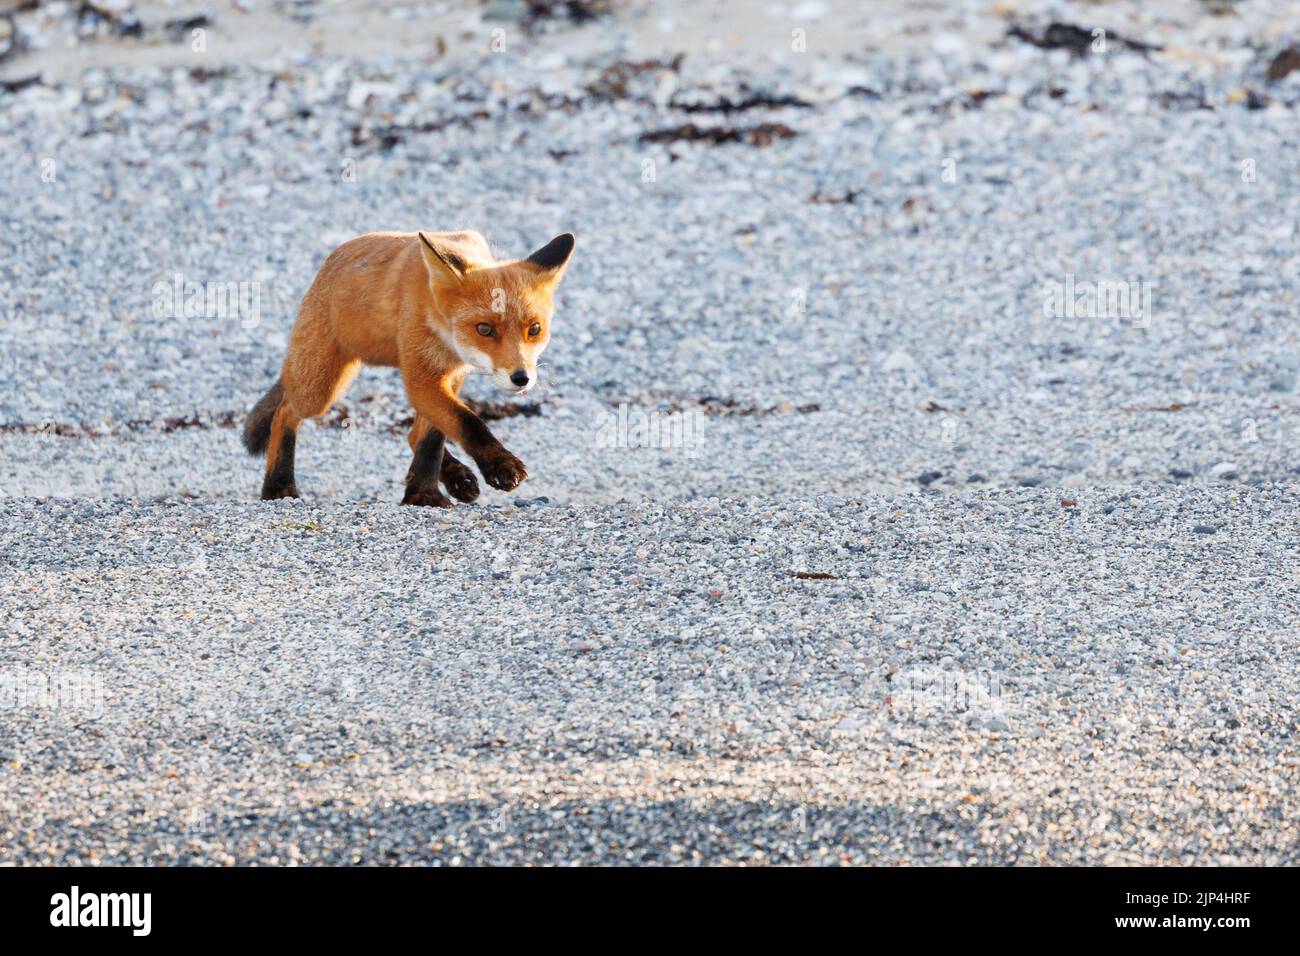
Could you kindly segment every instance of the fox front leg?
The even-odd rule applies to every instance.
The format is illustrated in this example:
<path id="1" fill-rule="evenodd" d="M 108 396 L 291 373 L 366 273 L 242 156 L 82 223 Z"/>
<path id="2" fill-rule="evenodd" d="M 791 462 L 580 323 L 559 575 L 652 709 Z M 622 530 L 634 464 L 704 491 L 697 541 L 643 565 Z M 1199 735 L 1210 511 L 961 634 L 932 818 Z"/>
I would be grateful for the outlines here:
<path id="1" fill-rule="evenodd" d="M 444 450 L 444 436 L 435 429 L 425 428 L 422 435 L 413 443 L 415 447 L 414 458 L 408 472 L 405 492 L 401 504 L 440 507 L 451 507 L 451 501 L 438 490 L 438 485 Z M 412 438 L 416 437 L 413 429 Z"/>
<path id="2" fill-rule="evenodd" d="M 464 464 L 454 457 L 444 441 L 439 478 L 447 493 L 457 500 L 464 503 L 473 503 L 479 496 L 479 487 L 478 482 L 472 471 Z M 405 480 L 407 485 L 411 485 L 421 460 L 419 455 L 420 445 L 432 427 L 428 419 L 418 415 L 408 436 L 408 442 L 414 456 Z"/>
<path id="3" fill-rule="evenodd" d="M 493 487 L 505 491 L 514 490 L 527 476 L 527 471 L 522 461 L 504 447 L 491 433 L 484 422 L 463 404 L 457 409 L 461 435 L 456 441 L 474 460 L 487 483 Z"/>
<path id="4" fill-rule="evenodd" d="M 408 395 L 419 417 L 427 421 L 448 439 L 455 442 L 473 459 L 487 483 L 502 491 L 513 491 L 528 475 L 523 463 L 500 443 L 480 418 L 462 402 L 457 394 L 459 379 L 450 375 L 437 379 L 420 374 L 422 370 L 417 366 L 403 366 L 402 372 Z"/>
<path id="5" fill-rule="evenodd" d="M 441 482 L 452 497 L 464 503 L 471 503 L 478 498 L 480 492 L 478 482 L 470 468 L 457 459 L 444 447 L 441 471 Z"/>

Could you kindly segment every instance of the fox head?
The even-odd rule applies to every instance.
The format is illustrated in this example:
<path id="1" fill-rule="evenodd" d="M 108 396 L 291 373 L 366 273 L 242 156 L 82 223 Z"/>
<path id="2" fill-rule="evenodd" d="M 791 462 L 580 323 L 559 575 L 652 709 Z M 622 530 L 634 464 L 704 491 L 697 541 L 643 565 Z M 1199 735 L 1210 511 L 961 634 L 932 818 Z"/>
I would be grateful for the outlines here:
<path id="1" fill-rule="evenodd" d="M 482 236 L 472 232 L 440 235 L 421 232 L 419 237 L 436 308 L 444 321 L 438 331 L 463 362 L 490 374 L 498 387 L 514 395 L 529 390 L 537 381 L 537 361 L 549 342 L 549 326 L 554 309 L 552 296 L 565 271 L 575 245 L 575 237 L 570 232 L 558 236 L 523 260 L 495 262 Z"/>

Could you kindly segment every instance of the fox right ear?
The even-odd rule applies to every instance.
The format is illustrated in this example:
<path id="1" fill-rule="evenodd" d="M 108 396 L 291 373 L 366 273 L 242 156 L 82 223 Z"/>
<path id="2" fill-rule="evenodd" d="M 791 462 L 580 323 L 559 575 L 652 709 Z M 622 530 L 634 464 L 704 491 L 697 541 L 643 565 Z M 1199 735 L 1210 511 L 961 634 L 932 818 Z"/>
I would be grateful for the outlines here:
<path id="1" fill-rule="evenodd" d="M 444 271 L 451 274 L 457 280 L 462 279 L 467 269 L 467 265 L 464 259 L 457 254 L 446 248 L 441 248 L 428 236 L 420 231 L 418 235 L 421 242 L 421 249 L 425 262 L 432 276 Z"/>
<path id="2" fill-rule="evenodd" d="M 537 267 L 550 283 L 557 283 L 562 276 L 575 247 L 575 236 L 571 233 L 564 233 L 552 239 L 549 243 L 532 253 L 526 261 Z"/>

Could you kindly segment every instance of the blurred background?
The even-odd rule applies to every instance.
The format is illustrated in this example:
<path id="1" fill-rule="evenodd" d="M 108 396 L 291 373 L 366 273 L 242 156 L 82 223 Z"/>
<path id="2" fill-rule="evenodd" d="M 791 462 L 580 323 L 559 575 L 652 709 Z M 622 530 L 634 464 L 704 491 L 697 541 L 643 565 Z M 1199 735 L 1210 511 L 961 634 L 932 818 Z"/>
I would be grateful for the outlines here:
<path id="1" fill-rule="evenodd" d="M 497 409 L 535 458 L 538 493 L 566 500 L 959 486 L 1279 478 L 1295 469 L 1295 102 L 1300 96 L 1294 4 L 1258 2 L 652 3 L 628 2 L 5 2 L 0 121 L 6 230 L 0 239 L 5 377 L 0 399 L 9 485 L 106 493 L 246 495 L 255 482 L 230 430 L 276 374 L 299 298 L 326 254 L 342 240 L 369 230 L 479 228 L 504 256 L 523 255 L 559 230 L 580 234 L 540 392 L 525 409 Z M 369 371 L 304 446 L 329 495 L 375 500 L 399 473 L 406 410 L 395 373 Z M 657 454 L 653 416 L 683 414 L 703 455 Z M 1103 290 L 1100 311 L 1044 304 L 1067 286 Z M 1106 306 L 1113 286 L 1147 305 L 1147 318 Z M 114 435 L 121 443 L 71 443 L 71 435 Z"/>

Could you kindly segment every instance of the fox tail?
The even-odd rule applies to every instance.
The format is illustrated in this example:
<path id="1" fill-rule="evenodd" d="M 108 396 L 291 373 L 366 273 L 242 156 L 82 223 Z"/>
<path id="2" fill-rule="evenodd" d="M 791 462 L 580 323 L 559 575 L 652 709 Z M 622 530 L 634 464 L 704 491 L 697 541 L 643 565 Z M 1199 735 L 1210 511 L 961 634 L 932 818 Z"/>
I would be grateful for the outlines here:
<path id="1" fill-rule="evenodd" d="M 266 452 L 270 437 L 272 421 L 276 412 L 284 399 L 284 389 L 282 383 L 278 380 L 256 404 L 246 418 L 243 429 L 243 444 L 250 455 L 259 456 Z"/>

